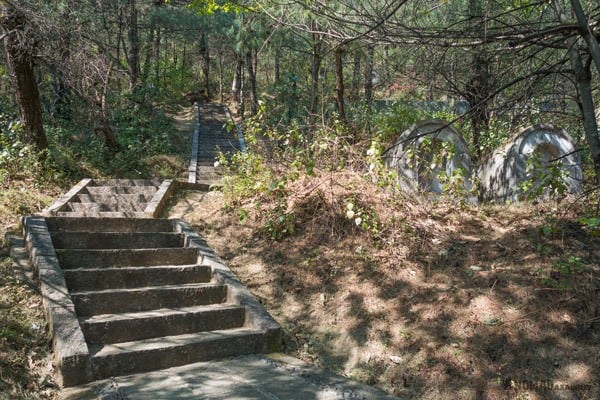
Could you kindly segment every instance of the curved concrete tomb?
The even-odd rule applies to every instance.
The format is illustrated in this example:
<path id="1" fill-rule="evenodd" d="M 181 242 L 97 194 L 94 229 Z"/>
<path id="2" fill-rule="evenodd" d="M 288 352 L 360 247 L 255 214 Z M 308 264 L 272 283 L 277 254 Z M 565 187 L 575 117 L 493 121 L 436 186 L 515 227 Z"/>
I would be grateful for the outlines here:
<path id="1" fill-rule="evenodd" d="M 480 185 L 480 196 L 482 200 L 495 201 L 517 201 L 521 192 L 520 184 L 531 178 L 536 185 L 536 177 L 543 177 L 545 172 L 549 172 L 552 165 L 559 167 L 568 192 L 576 192 L 580 190 L 582 178 L 581 162 L 573 140 L 564 130 L 556 128 L 552 125 L 543 124 L 530 127 L 524 130 L 504 146 L 495 151 L 489 159 L 478 170 Z M 541 179 L 537 184 L 544 185 Z"/>
<path id="2" fill-rule="evenodd" d="M 445 121 L 434 119 L 419 122 L 415 124 L 401 134 L 395 142 L 384 154 L 385 160 L 388 167 L 396 169 L 403 190 L 414 191 L 430 191 L 436 193 L 442 193 L 444 189 L 444 177 L 454 177 L 460 174 L 464 180 L 460 183 L 465 191 L 471 189 L 471 160 L 466 143 L 458 131 Z"/>

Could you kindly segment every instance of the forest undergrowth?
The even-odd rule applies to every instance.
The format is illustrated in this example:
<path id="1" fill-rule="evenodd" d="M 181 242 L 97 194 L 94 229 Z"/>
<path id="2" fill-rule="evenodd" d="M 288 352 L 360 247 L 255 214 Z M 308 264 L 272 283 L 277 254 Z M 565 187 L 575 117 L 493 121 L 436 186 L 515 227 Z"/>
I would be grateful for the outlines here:
<path id="1" fill-rule="evenodd" d="M 442 199 L 416 199 L 409 196 L 390 197 L 359 175 L 348 172 L 318 173 L 289 184 L 285 214 L 279 201 L 248 197 L 237 205 L 251 212 L 228 207 L 226 195 L 216 192 L 187 195 L 176 204 L 170 214 L 188 219 L 216 250 L 284 328 L 286 352 L 317 365 L 382 388 L 403 398 L 436 399 L 511 398 L 552 399 L 567 394 L 586 399 L 597 398 L 600 360 L 596 350 L 600 339 L 600 268 L 600 243 L 597 235 L 578 222 L 580 209 L 557 210 L 552 203 L 505 205 L 468 205 Z M 553 390 L 550 384 L 573 390 Z M 273 236 L 274 227 L 286 235 Z"/>
<path id="2" fill-rule="evenodd" d="M 600 397 L 600 358 L 596 350 L 600 340 L 600 233 L 596 224 L 598 205 L 593 194 L 585 199 L 566 196 L 507 204 L 475 204 L 472 193 L 453 192 L 443 196 L 402 192 L 394 183 L 396 178 L 379 160 L 381 144 L 348 136 L 326 127 L 305 143 L 297 131 L 255 131 L 267 141 L 252 138 L 252 125 L 247 126 L 253 151 L 222 161 L 228 169 L 222 192 L 192 193 L 181 197 L 168 214 L 184 218 L 194 225 L 284 328 L 286 352 L 322 367 L 381 388 L 405 399 L 534 399 L 571 398 L 592 399 Z"/>

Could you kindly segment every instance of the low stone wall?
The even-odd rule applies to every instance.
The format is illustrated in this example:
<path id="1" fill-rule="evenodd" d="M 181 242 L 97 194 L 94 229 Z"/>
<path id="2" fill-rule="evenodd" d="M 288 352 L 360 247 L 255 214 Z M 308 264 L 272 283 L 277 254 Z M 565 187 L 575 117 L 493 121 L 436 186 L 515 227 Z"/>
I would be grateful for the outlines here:
<path id="1" fill-rule="evenodd" d="M 471 159 L 466 142 L 454 127 L 446 121 L 431 119 L 415 124 L 401 134 L 395 142 L 393 146 L 384 153 L 385 161 L 388 167 L 396 169 L 403 189 L 409 191 L 429 191 L 440 194 L 443 190 L 443 183 L 439 180 L 442 172 L 448 177 L 453 177 L 461 168 L 464 179 L 462 185 L 464 190 L 468 190 L 472 187 L 471 178 Z M 448 151 L 448 147 L 452 147 L 452 151 L 445 155 Z M 438 163 L 433 162 L 435 158 L 439 158 Z"/>
<path id="2" fill-rule="evenodd" d="M 485 161 L 478 170 L 478 176 L 480 188 L 480 200 L 487 201 L 518 201 L 520 194 L 520 185 L 531 177 L 531 172 L 542 176 L 545 168 L 549 168 L 553 163 L 557 163 L 562 170 L 568 192 L 576 192 L 580 190 L 582 178 L 581 162 L 573 140 L 566 132 L 551 125 L 535 125 L 524 130 L 504 146 L 495 151 L 490 158 Z M 536 167 L 531 166 L 528 172 L 528 162 L 537 156 L 538 163 Z M 534 185 L 544 183 L 533 181 Z"/>

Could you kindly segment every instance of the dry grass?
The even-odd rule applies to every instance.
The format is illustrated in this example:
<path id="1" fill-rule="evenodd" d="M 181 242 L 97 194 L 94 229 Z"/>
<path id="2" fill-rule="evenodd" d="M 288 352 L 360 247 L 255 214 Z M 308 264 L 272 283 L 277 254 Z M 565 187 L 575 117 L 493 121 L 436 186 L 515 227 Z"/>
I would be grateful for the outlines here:
<path id="1" fill-rule="evenodd" d="M 270 240 L 263 227 L 273 205 L 266 201 L 240 204 L 260 217 L 240 222 L 235 210 L 223 211 L 223 196 L 219 193 L 195 194 L 182 198 L 170 213 L 190 220 L 285 329 L 286 352 L 326 368 L 377 386 L 404 398 L 435 399 L 575 398 L 588 399 L 600 398 L 600 313 L 600 240 L 581 229 L 572 212 L 559 214 L 548 205 L 470 206 L 449 202 L 390 197 L 351 172 L 323 174 L 296 182 L 287 192 L 287 212 L 293 213 L 296 227 L 293 235 L 277 242 Z M 581 272 L 558 277 L 562 289 L 553 288 L 552 265 L 571 256 L 580 258 Z M 370 221 L 360 228 L 346 215 L 348 201 Z M 572 386 L 571 390 L 547 389 L 548 383 Z M 550 216 L 556 219 L 548 233 Z"/>
<path id="2" fill-rule="evenodd" d="M 0 399 L 58 399 L 58 389 L 53 380 L 53 369 L 51 357 L 50 337 L 42 308 L 41 297 L 36 288 L 27 285 L 16 278 L 8 252 L 8 244 L 4 242 L 6 232 L 19 232 L 20 218 L 23 216 L 38 213 L 48 206 L 61 191 L 60 188 L 47 184 L 40 184 L 32 178 L 23 177 L 2 183 L 0 190 Z"/>
<path id="3" fill-rule="evenodd" d="M 50 350 L 50 339 L 45 319 L 42 310 L 41 297 L 35 288 L 31 288 L 15 279 L 12 272 L 10 258 L 1 256 L 0 261 L 0 399 L 58 399 L 58 389 L 53 379 L 53 368 Z"/>

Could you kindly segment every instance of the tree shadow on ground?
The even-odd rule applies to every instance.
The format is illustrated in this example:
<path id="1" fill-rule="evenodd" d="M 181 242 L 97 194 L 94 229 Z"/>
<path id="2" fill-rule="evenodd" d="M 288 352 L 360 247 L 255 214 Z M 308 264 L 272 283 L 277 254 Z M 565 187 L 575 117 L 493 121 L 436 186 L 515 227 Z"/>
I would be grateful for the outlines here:
<path id="1" fill-rule="evenodd" d="M 392 250 L 379 251 L 380 243 L 367 242 L 351 225 L 342 225 L 339 219 L 322 221 L 279 242 L 264 239 L 258 226 L 223 217 L 219 221 L 199 220 L 196 225 L 215 249 L 284 327 L 287 352 L 334 371 L 380 386 L 401 397 L 427 399 L 502 399 L 528 395 L 532 398 L 600 398 L 600 360 L 596 354 L 600 341 L 600 320 L 598 316 L 600 242 L 569 221 L 557 221 L 558 230 L 546 235 L 546 222 L 520 217 L 493 226 L 479 218 L 459 220 L 453 232 L 441 234 L 415 226 L 410 242 L 396 242 L 407 249 L 402 255 L 391 257 Z M 565 286 L 553 287 L 552 265 L 571 256 L 579 258 L 581 269 L 569 276 L 565 274 L 558 279 Z M 443 214 L 437 222 L 444 225 L 448 220 Z"/>

